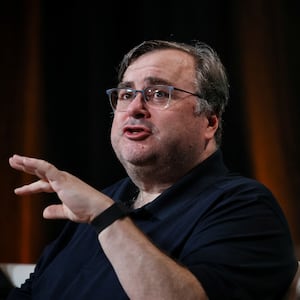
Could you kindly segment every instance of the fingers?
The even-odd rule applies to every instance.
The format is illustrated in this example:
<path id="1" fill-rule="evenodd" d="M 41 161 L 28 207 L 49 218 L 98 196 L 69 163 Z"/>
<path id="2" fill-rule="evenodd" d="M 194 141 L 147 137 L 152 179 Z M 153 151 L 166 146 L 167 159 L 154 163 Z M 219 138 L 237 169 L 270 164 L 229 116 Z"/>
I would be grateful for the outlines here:
<path id="1" fill-rule="evenodd" d="M 49 193 L 54 192 L 51 186 L 47 181 L 43 180 L 39 180 L 37 181 L 32 183 L 15 189 L 14 192 L 18 195 L 25 195 L 38 193 L 42 192 L 46 192 Z"/>
<path id="2" fill-rule="evenodd" d="M 42 179 L 52 180 L 56 175 L 58 171 L 53 165 L 43 160 L 17 155 L 16 154 L 9 158 L 9 163 L 12 168 L 25 172 L 32 175 L 36 175 L 38 177 Z"/>
<path id="3" fill-rule="evenodd" d="M 13 156 L 9 158 L 9 163 L 11 167 L 17 170 L 23 171 L 30 174 L 35 175 L 36 175 L 35 171 L 36 167 L 33 167 L 32 164 L 32 160 L 36 160 L 34 159 L 22 156 L 17 155 L 13 155 Z"/>
<path id="4" fill-rule="evenodd" d="M 59 205 L 51 205 L 46 208 L 45 209 L 43 214 L 45 218 L 52 219 L 69 219 L 78 222 L 89 222 L 92 216 L 96 215 L 107 206 L 107 202 L 113 201 L 109 198 L 105 198 L 101 193 L 68 172 L 58 170 L 55 166 L 43 160 L 16 155 L 14 155 L 8 160 L 12 168 L 25 172 L 32 175 L 36 175 L 40 179 L 34 182 L 15 189 L 15 194 L 22 195 L 44 192 L 55 192 L 63 203 Z M 102 199 L 107 201 L 98 201 Z"/>
<path id="5" fill-rule="evenodd" d="M 67 219 L 80 223 L 86 223 L 90 222 L 89 215 L 85 214 L 81 215 L 75 213 L 66 206 L 63 204 L 56 204 L 48 206 L 44 209 L 43 213 L 43 217 L 46 219 Z"/>
<path id="6" fill-rule="evenodd" d="M 31 158 L 18 155 L 14 155 L 9 159 L 9 163 L 13 169 L 19 170 L 32 175 L 35 175 L 40 178 L 40 180 L 24 186 L 15 189 L 15 193 L 19 195 L 24 195 L 38 193 L 43 192 L 47 192 L 49 193 L 54 191 L 49 183 L 49 177 L 53 176 L 53 173 L 57 173 L 58 171 L 54 166 L 45 161 L 38 159 Z"/>

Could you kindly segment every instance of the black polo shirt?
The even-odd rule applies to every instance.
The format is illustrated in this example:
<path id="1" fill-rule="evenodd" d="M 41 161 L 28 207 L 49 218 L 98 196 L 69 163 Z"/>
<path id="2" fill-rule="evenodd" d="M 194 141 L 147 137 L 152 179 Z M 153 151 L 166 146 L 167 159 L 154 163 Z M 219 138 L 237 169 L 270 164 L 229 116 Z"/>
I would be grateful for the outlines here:
<path id="1" fill-rule="evenodd" d="M 216 299 L 280 299 L 291 282 L 297 267 L 297 263 L 287 222 L 278 204 L 271 193 L 266 187 L 254 180 L 230 173 L 224 165 L 221 152 L 219 150 L 192 170 L 153 201 L 141 208 L 132 211 L 130 216 L 133 221 L 151 240 L 159 248 L 175 260 L 187 267 L 200 281 L 211 300 Z M 102 250 L 95 232 L 88 224 L 77 224 L 69 222 L 56 241 L 47 247 L 38 263 L 36 270 L 20 289 L 15 289 L 9 299 L 107 299 L 111 300 L 128 299 L 110 263 Z M 115 200 L 127 203 L 134 197 L 137 189 L 128 177 L 102 191 Z"/>

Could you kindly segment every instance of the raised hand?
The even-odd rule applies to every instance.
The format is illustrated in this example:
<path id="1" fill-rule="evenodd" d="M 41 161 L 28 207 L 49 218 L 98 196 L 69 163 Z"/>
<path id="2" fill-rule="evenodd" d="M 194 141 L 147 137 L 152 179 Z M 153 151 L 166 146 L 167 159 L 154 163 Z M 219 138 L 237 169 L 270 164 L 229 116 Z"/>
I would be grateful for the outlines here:
<path id="1" fill-rule="evenodd" d="M 67 172 L 59 170 L 53 165 L 48 162 L 43 160 L 16 155 L 14 155 L 9 160 L 10 166 L 15 169 L 30 174 L 35 175 L 40 179 L 34 182 L 15 189 L 15 193 L 18 195 L 24 195 L 45 192 L 49 193 L 54 192 L 57 194 L 62 203 L 57 205 L 51 205 L 45 208 L 43 214 L 44 217 L 50 219 L 69 219 L 73 221 L 82 223 L 85 222 L 89 223 L 95 216 L 99 214 L 113 203 L 113 200 L 106 196 L 102 193 L 87 184 L 78 178 Z"/>

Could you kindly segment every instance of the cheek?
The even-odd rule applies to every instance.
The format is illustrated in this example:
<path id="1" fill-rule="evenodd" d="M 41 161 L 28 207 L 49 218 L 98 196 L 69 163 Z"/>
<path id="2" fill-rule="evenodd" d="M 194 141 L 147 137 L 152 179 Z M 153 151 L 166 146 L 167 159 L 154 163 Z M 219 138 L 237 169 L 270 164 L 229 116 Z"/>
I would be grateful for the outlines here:
<path id="1" fill-rule="evenodd" d="M 125 114 L 119 113 L 115 113 L 115 116 L 114 114 L 111 127 L 111 131 L 114 135 L 115 134 L 119 132 L 121 127 L 122 127 L 122 124 L 124 124 L 126 120 L 125 116 L 122 116 Z"/>
<path id="2" fill-rule="evenodd" d="M 115 119 L 113 119 L 110 132 L 111 132 L 111 136 L 115 134 L 117 126 L 117 123 Z"/>
<path id="3" fill-rule="evenodd" d="M 110 137 L 112 144 L 114 145 L 118 139 L 119 136 L 120 138 L 120 130 L 118 125 L 118 121 L 114 118 L 111 126 Z"/>
<path id="4" fill-rule="evenodd" d="M 202 143 L 205 138 L 206 129 L 207 125 L 206 119 L 203 118 L 199 116 L 195 116 L 185 120 L 184 121 L 183 119 L 181 132 L 183 137 L 186 141 L 188 143 L 194 144 L 197 143 Z"/>
<path id="5" fill-rule="evenodd" d="M 198 142 L 202 135 L 203 127 L 199 120 L 195 120 L 194 117 L 184 118 L 177 119 L 171 118 L 167 118 L 159 124 L 160 138 L 163 139 L 177 141 L 178 144 L 186 144 L 186 145 L 190 144 L 192 145 Z"/>

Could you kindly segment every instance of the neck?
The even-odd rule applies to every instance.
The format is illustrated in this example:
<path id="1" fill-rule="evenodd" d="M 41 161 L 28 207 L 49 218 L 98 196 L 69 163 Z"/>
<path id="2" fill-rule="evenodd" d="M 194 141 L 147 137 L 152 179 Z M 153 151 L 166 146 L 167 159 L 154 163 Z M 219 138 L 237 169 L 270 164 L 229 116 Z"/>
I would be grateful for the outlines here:
<path id="1" fill-rule="evenodd" d="M 178 159 L 173 159 L 173 161 L 168 160 L 161 163 L 142 165 L 137 166 L 129 163 L 123 164 L 129 176 L 134 183 L 139 189 L 139 193 L 134 203 L 134 208 L 140 207 L 152 201 L 165 190 L 171 186 L 194 167 L 200 163 L 217 150 L 216 145 L 208 142 L 206 149 L 201 153 L 197 159 L 190 160 L 182 159 L 181 161 Z"/>
<path id="2" fill-rule="evenodd" d="M 134 202 L 133 207 L 136 209 L 141 207 L 151 202 L 161 194 L 160 192 L 158 193 L 151 193 L 144 191 L 140 190 L 140 191 Z"/>

